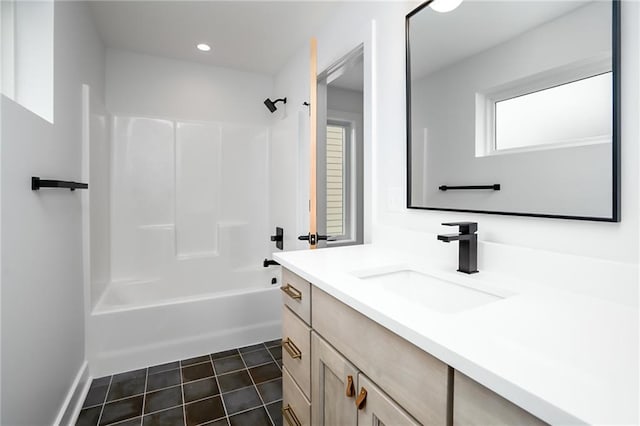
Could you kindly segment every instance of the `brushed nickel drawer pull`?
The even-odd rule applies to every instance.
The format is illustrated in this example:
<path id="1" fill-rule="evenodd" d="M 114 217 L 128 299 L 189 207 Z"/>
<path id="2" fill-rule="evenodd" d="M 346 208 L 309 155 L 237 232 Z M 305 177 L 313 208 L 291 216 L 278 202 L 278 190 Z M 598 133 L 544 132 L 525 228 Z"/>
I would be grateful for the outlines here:
<path id="1" fill-rule="evenodd" d="M 357 398 L 355 402 L 356 407 L 359 409 L 363 409 L 366 401 L 367 393 L 366 389 L 362 386 L 360 393 Z"/>
<path id="2" fill-rule="evenodd" d="M 288 353 L 293 359 L 301 359 L 302 357 L 302 353 L 294 343 L 288 338 L 287 338 L 282 341 L 282 345 Z"/>
<path id="3" fill-rule="evenodd" d="M 302 425 L 295 414 L 295 413 L 292 407 L 288 404 L 287 405 L 287 406 L 282 409 L 282 412 L 289 425 L 290 426 L 302 426 Z"/>
<path id="4" fill-rule="evenodd" d="M 281 287 L 280 289 L 285 293 L 292 298 L 296 300 L 301 300 L 302 298 L 302 292 L 297 289 L 290 284 L 288 283 L 287 282 L 286 286 Z"/>
<path id="5" fill-rule="evenodd" d="M 346 395 L 347 397 L 351 397 L 355 396 L 355 389 L 353 381 L 353 376 L 349 375 L 347 376 Z"/>

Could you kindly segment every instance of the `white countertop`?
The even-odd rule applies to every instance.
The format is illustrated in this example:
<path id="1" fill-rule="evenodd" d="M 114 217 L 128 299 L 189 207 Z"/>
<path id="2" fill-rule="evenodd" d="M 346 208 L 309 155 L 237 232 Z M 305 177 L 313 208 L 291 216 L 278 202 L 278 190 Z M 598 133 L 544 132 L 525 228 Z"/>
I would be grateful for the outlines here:
<path id="1" fill-rule="evenodd" d="M 638 402 L 639 355 L 638 350 L 638 310 L 633 308 L 593 297 L 547 287 L 489 271 L 468 275 L 449 270 L 415 254 L 370 245 L 275 253 L 273 259 L 351 307 L 550 424 L 616 424 L 635 425 L 639 423 Z M 475 308 L 456 313 L 440 313 L 406 300 L 390 297 L 388 290 L 373 288 L 370 283 L 356 276 L 359 272 L 386 266 L 411 268 L 470 287 L 510 296 Z"/>

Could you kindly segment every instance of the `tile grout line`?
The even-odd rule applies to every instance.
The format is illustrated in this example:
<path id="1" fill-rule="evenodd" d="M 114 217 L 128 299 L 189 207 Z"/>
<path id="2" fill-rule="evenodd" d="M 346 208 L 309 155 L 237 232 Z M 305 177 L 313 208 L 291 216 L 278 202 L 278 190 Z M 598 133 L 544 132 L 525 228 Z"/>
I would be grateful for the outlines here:
<path id="1" fill-rule="evenodd" d="M 207 396 L 190 401 L 188 403 L 184 403 L 175 405 L 159 409 L 145 414 L 148 415 L 155 414 L 161 412 L 177 408 L 182 406 L 199 402 L 209 399 L 213 398 L 216 396 L 222 396 L 218 394 L 214 395 Z M 205 423 L 213 421 L 218 419 L 213 419 L 215 420 L 209 420 L 205 422 Z M 174 386 L 177 387 L 179 386 Z"/>
<path id="2" fill-rule="evenodd" d="M 241 368 L 239 369 L 233 370 L 219 374 L 219 376 L 221 376 L 239 372 L 249 368 L 253 368 L 262 366 L 275 362 L 277 365 L 277 361 L 272 357 L 273 360 L 251 366 L 252 367 L 247 367 L 245 363 L 245 368 Z M 194 380 L 194 381 L 203 380 L 201 379 L 196 379 L 198 380 Z"/>
<path id="3" fill-rule="evenodd" d="M 247 413 L 247 412 L 255 410 L 262 407 L 264 407 L 260 405 L 239 411 L 233 414 L 233 416 L 234 416 Z M 229 419 L 228 415 L 227 417 L 222 417 L 218 419 L 212 420 L 196 425 L 197 426 L 203 425 L 209 423 L 218 421 L 222 419 Z M 276 402 L 281 401 L 281 399 L 279 400 L 273 401 Z"/>
<path id="4" fill-rule="evenodd" d="M 101 408 L 100 414 L 98 418 L 97 425 L 100 425 L 100 421 L 101 421 L 104 410 L 108 396 L 109 392 L 110 391 L 113 378 L 113 375 L 111 375 L 109 380 L 109 384 L 107 388 L 107 391 L 104 398 Z"/>
<path id="5" fill-rule="evenodd" d="M 277 365 L 280 370 L 281 373 L 281 377 L 278 379 L 273 379 L 269 381 L 262 383 L 267 383 L 271 381 L 279 380 L 282 381 L 282 366 L 280 364 L 275 358 L 272 353 L 266 345 L 266 343 L 263 343 L 267 349 L 267 351 L 273 360 L 273 362 Z M 281 398 L 278 400 L 270 402 L 270 405 L 279 401 L 283 401 L 283 398 L 281 394 Z M 267 412 L 270 417 L 271 417 L 271 413 L 270 413 L 267 408 Z M 272 420 L 274 419 L 271 419 L 274 426 L 276 425 L 275 421 Z M 274 347 L 278 347 L 276 346 L 271 346 Z M 266 410 L 266 406 L 265 404 L 265 408 Z"/>
<path id="6" fill-rule="evenodd" d="M 228 411 L 227 411 L 225 402 L 223 396 L 222 390 L 219 383 L 218 376 L 216 373 L 213 357 L 212 358 L 211 354 L 209 355 L 211 362 L 215 380 L 217 385 L 220 399 L 223 406 L 225 417 L 223 417 L 227 420 L 227 424 L 230 424 Z"/>
<path id="7" fill-rule="evenodd" d="M 143 416 L 148 416 L 162 412 L 174 409 L 180 407 L 185 404 L 177 404 L 179 405 L 169 406 L 171 407 L 164 408 L 147 413 Z"/>
<path id="8" fill-rule="evenodd" d="M 208 425 L 212 424 L 221 420 L 227 420 L 227 425 L 229 424 L 228 419 L 228 417 L 224 416 L 226 417 L 221 417 L 216 419 L 210 420 L 194 425 L 195 426 L 199 426 Z"/>
<path id="9" fill-rule="evenodd" d="M 141 392 L 143 393 L 137 393 L 132 395 L 119 398 L 111 400 L 105 402 L 105 404 L 110 403 L 118 402 L 120 401 L 145 395 L 145 392 Z M 92 407 L 95 407 L 101 405 L 99 404 L 94 406 Z M 91 407 L 86 407 L 89 408 L 93 408 Z"/>
<path id="10" fill-rule="evenodd" d="M 267 346 L 267 351 L 273 360 L 273 362 L 277 365 L 281 372 L 282 372 L 282 367 L 278 361 L 273 355 L 273 354 L 269 349 Z M 272 346 L 275 347 L 277 346 Z"/>
<path id="11" fill-rule="evenodd" d="M 140 417 L 140 425 L 142 426 L 144 418 L 145 413 L 145 409 L 147 390 L 147 386 L 149 373 L 148 372 L 149 368 L 146 368 L 145 377 L 145 383 L 144 387 L 143 398 L 142 411 Z"/>
<path id="12" fill-rule="evenodd" d="M 272 425 L 276 425 L 271 416 L 269 412 L 257 386 L 242 355 L 242 352 L 241 354 L 241 359 L 247 370 L 247 372 L 252 382 L 256 392 L 257 393 L 262 404 L 263 409 L 266 411 L 268 417 L 271 422 Z M 266 344 L 265 346 L 263 342 L 263 345 L 266 349 Z M 266 351 L 270 353 L 268 350 Z"/>
<path id="13" fill-rule="evenodd" d="M 183 426 L 187 426 L 186 410 L 186 406 L 184 394 L 184 386 L 182 374 L 182 362 L 180 359 L 178 362 L 179 367 L 180 383 L 182 398 L 182 402 L 183 422 Z"/>
<path id="14" fill-rule="evenodd" d="M 176 369 L 178 370 L 169 370 L 162 373 L 164 373 L 176 371 L 178 372 L 179 379 L 179 383 L 176 383 L 166 386 L 155 389 L 150 390 L 144 393 L 152 393 L 168 389 L 175 387 L 181 386 L 182 382 L 182 376 L 181 369 Z M 186 382 L 187 383 L 191 383 L 207 379 L 209 377 L 205 377 L 205 378 L 198 379 Z M 151 376 L 153 376 L 161 373 L 153 373 L 155 374 L 151 374 Z"/>

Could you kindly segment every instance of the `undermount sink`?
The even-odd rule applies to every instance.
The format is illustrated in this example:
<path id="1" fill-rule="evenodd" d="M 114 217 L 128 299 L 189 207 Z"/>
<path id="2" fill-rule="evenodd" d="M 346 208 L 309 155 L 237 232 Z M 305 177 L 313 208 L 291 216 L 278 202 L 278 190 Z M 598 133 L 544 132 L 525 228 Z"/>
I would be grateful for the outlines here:
<path id="1" fill-rule="evenodd" d="M 391 298 L 400 299 L 404 302 L 408 303 L 443 313 L 456 313 L 487 304 L 505 298 L 501 296 L 442 279 L 410 269 L 401 269 L 400 270 L 372 273 L 359 273 L 354 275 L 375 288 L 384 292 Z"/>

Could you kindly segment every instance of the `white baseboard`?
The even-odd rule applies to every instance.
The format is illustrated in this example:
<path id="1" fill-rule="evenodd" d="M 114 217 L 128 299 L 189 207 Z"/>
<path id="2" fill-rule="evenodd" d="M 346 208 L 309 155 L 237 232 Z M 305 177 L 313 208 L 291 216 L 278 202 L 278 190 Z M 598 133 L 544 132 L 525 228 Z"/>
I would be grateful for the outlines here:
<path id="1" fill-rule="evenodd" d="M 54 423 L 55 426 L 74 426 L 83 404 L 85 398 L 89 390 L 91 382 L 91 378 L 89 374 L 89 369 L 88 362 L 85 360 L 81 366 L 73 382 L 61 407 Z"/>

